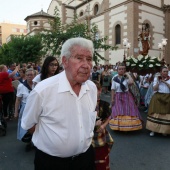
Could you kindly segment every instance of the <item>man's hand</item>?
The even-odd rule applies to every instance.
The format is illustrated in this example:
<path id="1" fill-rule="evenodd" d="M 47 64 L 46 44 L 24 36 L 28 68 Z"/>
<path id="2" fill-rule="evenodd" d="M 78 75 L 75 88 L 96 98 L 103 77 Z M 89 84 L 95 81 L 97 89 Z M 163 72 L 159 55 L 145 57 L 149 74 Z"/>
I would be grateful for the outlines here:
<path id="1" fill-rule="evenodd" d="M 33 134 L 35 130 L 35 126 L 37 125 L 35 125 L 27 131 L 29 131 L 29 133 Z"/>

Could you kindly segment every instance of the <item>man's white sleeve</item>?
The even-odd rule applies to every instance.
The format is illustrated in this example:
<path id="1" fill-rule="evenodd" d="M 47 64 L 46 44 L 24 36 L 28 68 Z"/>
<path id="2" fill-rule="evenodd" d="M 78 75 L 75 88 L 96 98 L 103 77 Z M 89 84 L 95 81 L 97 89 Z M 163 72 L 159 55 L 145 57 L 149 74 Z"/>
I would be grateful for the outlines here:
<path id="1" fill-rule="evenodd" d="M 33 90 L 29 96 L 23 113 L 22 118 L 21 127 L 26 130 L 30 129 L 31 128 L 36 124 L 38 123 L 38 121 L 39 117 L 42 112 L 42 99 L 40 95 L 34 90 Z"/>

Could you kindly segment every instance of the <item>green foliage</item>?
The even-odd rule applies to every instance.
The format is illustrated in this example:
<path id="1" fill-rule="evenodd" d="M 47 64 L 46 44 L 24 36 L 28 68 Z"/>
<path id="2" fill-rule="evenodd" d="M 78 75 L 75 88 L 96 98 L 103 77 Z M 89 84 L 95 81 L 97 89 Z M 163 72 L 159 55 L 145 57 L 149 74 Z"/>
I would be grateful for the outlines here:
<path id="1" fill-rule="evenodd" d="M 8 65 L 13 62 L 13 58 L 11 54 L 10 56 L 10 48 L 7 44 L 3 44 L 1 48 L 0 49 L 0 64 L 4 64 Z"/>
<path id="2" fill-rule="evenodd" d="M 8 43 L 3 45 L 1 49 L 0 47 L 0 63 L 3 64 L 9 65 L 9 64 L 14 62 L 18 63 L 29 62 L 36 62 L 40 61 L 41 57 L 44 53 L 42 50 L 43 48 L 43 46 L 41 42 L 41 36 L 37 35 L 33 36 L 27 36 L 21 35 L 23 36 L 12 36 L 11 41 Z"/>
<path id="3" fill-rule="evenodd" d="M 113 47 L 107 44 L 108 37 L 100 38 L 96 38 L 96 36 L 98 33 L 98 27 L 94 24 L 91 25 L 91 28 L 89 28 L 89 25 L 87 21 L 86 21 L 83 23 L 79 23 L 77 17 L 75 16 L 73 20 L 70 24 L 63 25 L 61 22 L 61 17 L 60 19 L 59 13 L 57 8 L 55 8 L 55 13 L 54 11 L 55 17 L 54 21 L 50 21 L 50 24 L 52 28 L 52 30 L 47 30 L 43 33 L 41 34 L 44 46 L 44 50 L 46 53 L 50 53 L 52 55 L 60 55 L 61 48 L 63 43 L 67 40 L 71 38 L 78 37 L 82 37 L 93 41 L 94 46 L 95 50 L 94 54 L 93 59 L 96 64 L 101 60 L 105 60 L 105 58 L 104 57 L 100 55 L 99 51 L 102 50 L 106 51 L 107 50 L 116 50 L 117 48 L 118 47 Z"/>

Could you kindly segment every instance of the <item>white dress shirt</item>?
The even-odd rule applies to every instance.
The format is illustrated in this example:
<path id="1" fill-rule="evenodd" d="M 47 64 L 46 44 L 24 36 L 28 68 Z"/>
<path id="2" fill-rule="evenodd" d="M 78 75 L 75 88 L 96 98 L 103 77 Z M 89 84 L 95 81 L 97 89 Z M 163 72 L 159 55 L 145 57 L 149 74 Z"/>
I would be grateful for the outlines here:
<path id="1" fill-rule="evenodd" d="M 95 124 L 97 114 L 95 110 L 97 101 L 97 90 L 96 86 L 92 81 L 88 80 L 82 84 L 80 92 L 78 97 L 72 89 L 64 71 L 57 75 L 40 82 L 33 90 L 28 98 L 27 102 L 22 119 L 22 125 L 23 129 L 29 129 L 36 124 L 36 128 L 32 140 L 35 146 L 40 150 L 50 155 L 61 157 L 67 157 L 82 153 L 86 151 L 90 146 L 93 135 L 93 131 Z"/>
<path id="2" fill-rule="evenodd" d="M 36 75 L 32 81 L 35 83 L 39 83 L 41 80 L 41 76 L 40 78 L 41 74 L 37 74 L 39 75 Z"/>
<path id="3" fill-rule="evenodd" d="M 154 86 L 158 83 L 159 83 L 158 92 L 161 93 L 168 93 L 169 94 L 170 93 L 170 89 L 169 88 L 165 83 L 161 82 L 159 82 L 157 77 L 154 78 L 153 86 Z M 170 83 L 170 79 L 167 81 L 166 81 L 169 85 Z"/>

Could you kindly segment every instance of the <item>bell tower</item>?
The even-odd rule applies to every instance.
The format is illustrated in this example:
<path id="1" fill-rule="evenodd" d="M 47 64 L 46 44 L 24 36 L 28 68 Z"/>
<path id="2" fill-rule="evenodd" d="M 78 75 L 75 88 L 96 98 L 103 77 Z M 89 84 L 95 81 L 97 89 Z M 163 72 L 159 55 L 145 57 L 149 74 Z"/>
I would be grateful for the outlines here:
<path id="1" fill-rule="evenodd" d="M 49 30 L 50 28 L 49 20 L 53 20 L 54 18 L 54 16 L 52 16 L 47 13 L 45 13 L 42 9 L 40 12 L 30 15 L 25 18 L 25 20 L 27 23 L 27 28 L 28 34 L 26 35 L 34 35 L 46 29 Z"/>

